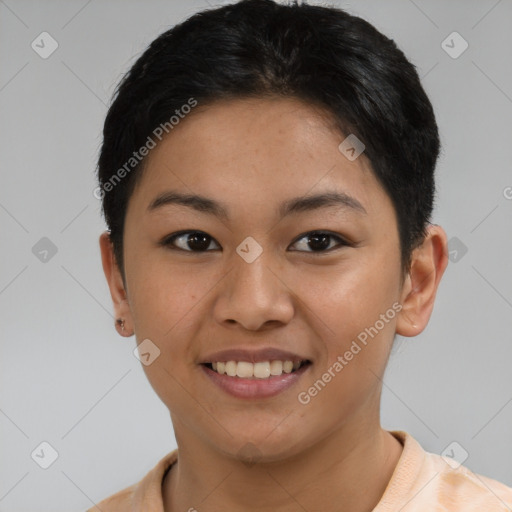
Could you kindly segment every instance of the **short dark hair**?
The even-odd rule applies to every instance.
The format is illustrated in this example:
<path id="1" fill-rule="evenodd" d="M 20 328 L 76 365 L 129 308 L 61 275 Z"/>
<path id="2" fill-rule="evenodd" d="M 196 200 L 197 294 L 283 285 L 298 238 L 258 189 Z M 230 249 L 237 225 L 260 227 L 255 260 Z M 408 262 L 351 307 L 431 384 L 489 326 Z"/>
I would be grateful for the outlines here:
<path id="1" fill-rule="evenodd" d="M 432 106 L 422 86 L 414 65 L 410 63 L 392 39 L 385 36 L 369 23 L 338 8 L 294 3 L 285 5 L 269 0 L 242 0 L 236 3 L 199 12 L 158 36 L 137 60 L 118 85 L 104 124 L 103 141 L 98 162 L 98 178 L 103 210 L 117 262 L 124 278 L 123 233 L 128 202 L 143 171 L 145 159 L 134 160 L 133 153 L 146 144 L 157 127 L 164 126 L 169 133 L 169 118 L 192 100 L 205 106 L 219 100 L 274 97 L 289 97 L 301 100 L 330 114 L 341 134 L 353 134 L 365 144 L 365 152 L 374 173 L 393 203 L 397 218 L 403 274 L 409 270 L 412 252 L 424 239 L 432 211 L 435 191 L 434 172 L 440 148 L 439 134 Z"/>

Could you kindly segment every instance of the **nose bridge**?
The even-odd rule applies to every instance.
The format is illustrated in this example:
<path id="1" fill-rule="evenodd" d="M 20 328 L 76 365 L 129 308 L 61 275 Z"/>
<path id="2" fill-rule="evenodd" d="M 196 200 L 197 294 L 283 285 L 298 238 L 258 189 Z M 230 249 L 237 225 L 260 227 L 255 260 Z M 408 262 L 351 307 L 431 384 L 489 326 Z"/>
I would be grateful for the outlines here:
<path id="1" fill-rule="evenodd" d="M 269 251 L 264 251 L 262 245 L 254 246 L 257 242 L 248 240 L 241 243 L 238 247 L 233 257 L 234 270 L 233 275 L 232 292 L 243 296 L 247 295 L 255 299 L 262 299 L 268 295 L 273 295 L 275 287 L 279 285 L 273 281 L 276 279 L 274 273 L 270 271 L 272 264 Z"/>
<path id="2" fill-rule="evenodd" d="M 228 274 L 226 283 L 217 302 L 216 311 L 217 320 L 221 322 L 238 323 L 249 329 L 256 329 L 265 323 L 271 321 L 288 322 L 293 315 L 293 308 L 287 288 L 278 277 L 278 272 L 275 258 L 259 244 L 260 250 L 250 239 L 241 243 L 233 254 L 232 271 Z"/>

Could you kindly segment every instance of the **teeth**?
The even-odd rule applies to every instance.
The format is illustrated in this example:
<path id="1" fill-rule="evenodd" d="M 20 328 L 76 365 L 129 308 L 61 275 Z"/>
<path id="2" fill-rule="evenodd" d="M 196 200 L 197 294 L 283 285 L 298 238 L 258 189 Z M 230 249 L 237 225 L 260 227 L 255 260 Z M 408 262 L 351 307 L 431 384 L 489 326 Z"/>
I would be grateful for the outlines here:
<path id="1" fill-rule="evenodd" d="M 270 363 L 268 362 L 259 362 L 253 364 L 253 376 L 257 378 L 266 378 L 270 377 L 271 374 L 270 369 Z"/>
<path id="2" fill-rule="evenodd" d="M 290 373 L 300 367 L 301 362 L 293 362 L 289 360 L 283 361 L 277 360 L 254 363 L 243 361 L 212 362 L 212 369 L 221 375 L 226 374 L 229 376 L 243 378 L 255 378 L 264 379 L 269 377 L 282 375 L 282 373 Z"/>
<path id="3" fill-rule="evenodd" d="M 238 377 L 245 378 L 249 378 L 253 376 L 254 374 L 254 366 L 252 363 L 248 362 L 238 362 L 236 365 L 236 374 Z"/>
<path id="4" fill-rule="evenodd" d="M 237 370 L 237 363 L 234 361 L 229 361 L 225 363 L 225 371 L 228 376 L 236 376 Z"/>
<path id="5" fill-rule="evenodd" d="M 277 360 L 270 362 L 269 366 L 271 375 L 281 375 L 283 371 L 283 362 L 278 360 Z"/>

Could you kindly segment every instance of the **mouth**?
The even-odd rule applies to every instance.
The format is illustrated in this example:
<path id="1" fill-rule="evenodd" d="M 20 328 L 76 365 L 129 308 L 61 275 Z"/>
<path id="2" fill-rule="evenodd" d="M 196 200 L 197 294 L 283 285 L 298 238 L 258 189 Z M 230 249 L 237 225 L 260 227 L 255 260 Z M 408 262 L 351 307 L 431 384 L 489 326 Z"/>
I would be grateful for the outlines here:
<path id="1" fill-rule="evenodd" d="M 203 363 L 199 365 L 210 382 L 227 394 L 238 399 L 264 399 L 273 397 L 296 385 L 305 373 L 309 371 L 312 365 L 310 360 L 293 361 L 289 360 L 275 360 L 252 363 L 247 361 L 232 361 L 219 361 L 208 363 Z"/>
<path id="2" fill-rule="evenodd" d="M 207 363 L 203 363 L 203 366 L 220 375 L 226 375 L 230 377 L 236 377 L 242 379 L 268 379 L 286 374 L 290 374 L 295 372 L 308 365 L 311 365 L 311 361 L 307 360 L 296 361 L 286 360 L 281 360 L 263 361 L 254 363 L 246 361 L 232 361 L 222 361 Z"/>

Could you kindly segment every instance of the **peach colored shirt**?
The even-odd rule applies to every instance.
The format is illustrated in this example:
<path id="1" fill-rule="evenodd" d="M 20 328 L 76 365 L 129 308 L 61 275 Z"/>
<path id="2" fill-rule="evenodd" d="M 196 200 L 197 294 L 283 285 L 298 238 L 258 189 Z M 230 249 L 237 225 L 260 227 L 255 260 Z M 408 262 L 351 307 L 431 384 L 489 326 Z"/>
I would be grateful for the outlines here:
<path id="1" fill-rule="evenodd" d="M 492 479 L 473 473 L 463 465 L 457 466 L 451 461 L 451 465 L 440 455 L 426 452 L 411 435 L 403 431 L 390 431 L 401 443 L 404 447 L 402 454 L 382 497 L 372 512 L 512 512 L 512 488 Z M 155 467 L 139 482 L 115 494 L 99 503 L 86 512 L 164 512 L 162 497 L 162 482 L 166 472 L 177 459 L 178 450 L 174 450 L 161 459 Z"/>

